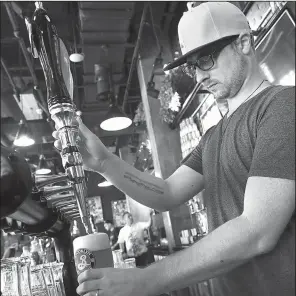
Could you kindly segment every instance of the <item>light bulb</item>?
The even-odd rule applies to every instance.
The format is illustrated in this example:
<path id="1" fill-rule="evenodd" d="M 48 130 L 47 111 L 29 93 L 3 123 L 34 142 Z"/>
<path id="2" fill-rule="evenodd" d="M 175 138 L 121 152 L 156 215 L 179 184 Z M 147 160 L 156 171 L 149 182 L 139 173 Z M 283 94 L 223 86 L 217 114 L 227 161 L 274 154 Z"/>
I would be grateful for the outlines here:
<path id="1" fill-rule="evenodd" d="M 124 129 L 128 127 L 132 124 L 132 120 L 130 118 L 126 117 L 114 117 L 103 121 L 100 125 L 100 126 L 103 130 L 110 131 L 115 131 Z"/>
<path id="2" fill-rule="evenodd" d="M 106 187 L 114 185 L 108 181 L 105 181 L 100 183 L 97 185 L 100 187 Z"/>
<path id="3" fill-rule="evenodd" d="M 47 168 L 43 168 L 41 169 L 37 169 L 35 172 L 35 174 L 40 175 L 44 175 L 52 173 L 51 172 L 51 170 Z"/>
<path id="4" fill-rule="evenodd" d="M 14 145 L 17 146 L 18 146 L 24 147 L 32 145 L 36 142 L 33 139 L 28 137 L 29 136 L 24 135 L 14 140 Z"/>
<path id="5" fill-rule="evenodd" d="M 70 61 L 74 62 L 75 63 L 82 62 L 84 59 L 84 55 L 79 53 L 74 53 L 69 56 Z"/>

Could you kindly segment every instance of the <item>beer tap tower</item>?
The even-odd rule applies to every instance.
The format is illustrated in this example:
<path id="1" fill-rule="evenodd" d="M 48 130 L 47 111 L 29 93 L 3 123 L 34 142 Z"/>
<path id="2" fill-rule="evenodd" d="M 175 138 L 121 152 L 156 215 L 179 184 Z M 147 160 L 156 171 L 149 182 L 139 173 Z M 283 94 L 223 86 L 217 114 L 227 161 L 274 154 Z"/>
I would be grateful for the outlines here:
<path id="1" fill-rule="evenodd" d="M 61 155 L 64 168 L 68 177 L 68 183 L 72 185 L 78 208 L 81 219 L 88 234 L 92 233 L 92 229 L 90 219 L 90 215 L 86 199 L 87 195 L 86 180 L 83 168 L 83 161 L 76 142 L 78 135 L 78 127 L 73 123 L 76 116 L 76 111 L 75 106 L 67 88 L 65 82 L 62 72 L 62 63 L 65 62 L 61 59 L 60 50 L 63 44 L 57 33 L 56 28 L 52 22 L 46 11 L 43 7 L 42 2 L 35 2 L 36 9 L 31 20 L 28 18 L 25 19 L 29 35 L 29 39 L 31 44 L 31 51 L 34 57 L 40 60 L 44 73 L 47 89 L 47 100 L 49 111 L 59 134 L 62 147 Z"/>

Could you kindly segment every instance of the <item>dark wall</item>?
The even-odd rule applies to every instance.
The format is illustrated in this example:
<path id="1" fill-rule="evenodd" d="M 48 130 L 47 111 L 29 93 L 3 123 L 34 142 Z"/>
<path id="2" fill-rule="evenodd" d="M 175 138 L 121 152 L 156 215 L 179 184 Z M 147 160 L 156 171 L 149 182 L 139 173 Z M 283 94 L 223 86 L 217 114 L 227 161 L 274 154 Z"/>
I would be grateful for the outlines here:
<path id="1" fill-rule="evenodd" d="M 104 219 L 107 219 L 112 220 L 113 216 L 112 215 L 111 201 L 113 200 L 117 200 L 124 199 L 126 198 L 124 194 L 114 186 L 106 187 L 98 187 L 98 183 L 102 182 L 102 178 L 99 174 L 91 172 L 88 175 L 88 179 L 87 183 L 88 189 L 88 197 L 93 197 L 100 196 L 102 204 L 103 214 Z M 86 233 L 85 232 L 82 225 L 80 221 L 78 221 L 78 226 L 82 236 Z M 103 223 L 101 223 L 98 225 L 98 231 L 100 232 L 104 232 Z"/>
<path id="2" fill-rule="evenodd" d="M 111 202 L 112 200 L 116 200 L 125 199 L 125 195 L 119 190 L 115 187 L 114 186 L 106 187 L 98 187 L 98 183 L 102 182 L 102 178 L 99 174 L 90 172 L 92 173 L 89 173 L 88 181 L 87 186 L 88 184 L 88 196 L 91 197 L 100 196 L 101 198 L 103 210 L 104 219 L 112 219 L 112 215 Z"/>

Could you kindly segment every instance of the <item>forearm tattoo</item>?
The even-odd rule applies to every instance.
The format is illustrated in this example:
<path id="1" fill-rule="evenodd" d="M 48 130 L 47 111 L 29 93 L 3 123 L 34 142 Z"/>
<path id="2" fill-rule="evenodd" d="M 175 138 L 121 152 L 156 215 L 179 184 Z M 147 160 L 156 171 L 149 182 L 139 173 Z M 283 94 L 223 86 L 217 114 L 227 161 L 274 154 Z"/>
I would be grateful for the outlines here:
<path id="1" fill-rule="evenodd" d="M 164 192 L 161 187 L 158 186 L 154 184 L 142 180 L 136 176 L 127 172 L 124 174 L 124 178 L 127 179 L 139 187 L 141 187 L 147 190 L 155 192 L 159 194 L 164 194 Z"/>

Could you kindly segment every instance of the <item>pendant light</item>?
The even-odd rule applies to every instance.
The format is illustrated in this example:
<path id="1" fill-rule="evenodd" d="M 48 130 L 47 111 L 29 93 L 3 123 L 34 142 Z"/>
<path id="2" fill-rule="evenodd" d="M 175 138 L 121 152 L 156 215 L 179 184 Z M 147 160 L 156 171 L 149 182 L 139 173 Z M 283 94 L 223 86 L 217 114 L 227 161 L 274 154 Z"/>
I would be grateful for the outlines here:
<path id="1" fill-rule="evenodd" d="M 77 46 L 76 36 L 76 32 L 75 29 L 77 25 L 74 19 L 75 16 L 74 11 L 75 11 L 73 5 L 74 5 L 73 1 L 70 6 L 71 12 L 71 13 L 72 22 L 73 34 L 74 52 L 69 56 L 70 61 L 74 63 L 79 63 L 83 61 L 84 59 L 84 54 L 82 53 L 78 53 Z"/>
<path id="2" fill-rule="evenodd" d="M 132 120 L 122 111 L 120 110 L 118 106 L 114 105 L 110 105 L 110 108 L 106 115 L 104 120 L 100 125 L 101 128 L 106 131 L 116 131 L 124 129 L 128 127 L 132 124 Z"/>
<path id="3" fill-rule="evenodd" d="M 40 175 L 46 175 L 51 173 L 51 169 L 48 167 L 47 163 L 43 154 L 41 154 L 39 158 L 39 163 L 37 168 L 35 172 L 35 174 Z"/>
<path id="4" fill-rule="evenodd" d="M 108 187 L 113 185 L 113 184 L 106 180 L 98 184 L 98 187 Z"/>
<path id="5" fill-rule="evenodd" d="M 164 75 L 165 73 L 163 69 L 163 65 L 162 50 L 162 46 L 158 55 L 155 59 L 153 66 L 153 74 L 156 75 Z"/>
<path id="6" fill-rule="evenodd" d="M 28 129 L 26 125 L 23 120 L 20 120 L 19 127 L 15 138 L 13 144 L 15 146 L 24 147 L 33 145 L 35 142 L 35 140 L 31 137 Z"/>
<path id="7" fill-rule="evenodd" d="M 128 127 L 132 124 L 132 120 L 117 106 L 117 96 L 115 99 L 113 94 L 111 93 L 109 97 L 110 102 L 110 106 L 108 111 L 100 125 L 101 128 L 106 131 L 116 131 L 124 129 Z"/>
<path id="8" fill-rule="evenodd" d="M 73 52 L 75 53 L 72 53 L 69 57 L 70 61 L 76 63 L 82 62 L 84 59 L 84 55 L 81 53 Z"/>
<path id="9" fill-rule="evenodd" d="M 95 78 L 96 84 L 97 89 L 96 98 L 99 101 L 107 101 L 112 91 L 111 88 L 111 79 L 110 68 L 105 65 L 95 64 L 94 67 Z"/>
<path id="10" fill-rule="evenodd" d="M 154 79 L 154 73 L 152 73 L 150 80 L 147 85 L 147 92 L 148 96 L 153 97 L 151 98 L 157 99 L 159 95 L 160 91 L 159 92 L 156 88 L 155 90 L 155 82 L 153 81 Z"/>

